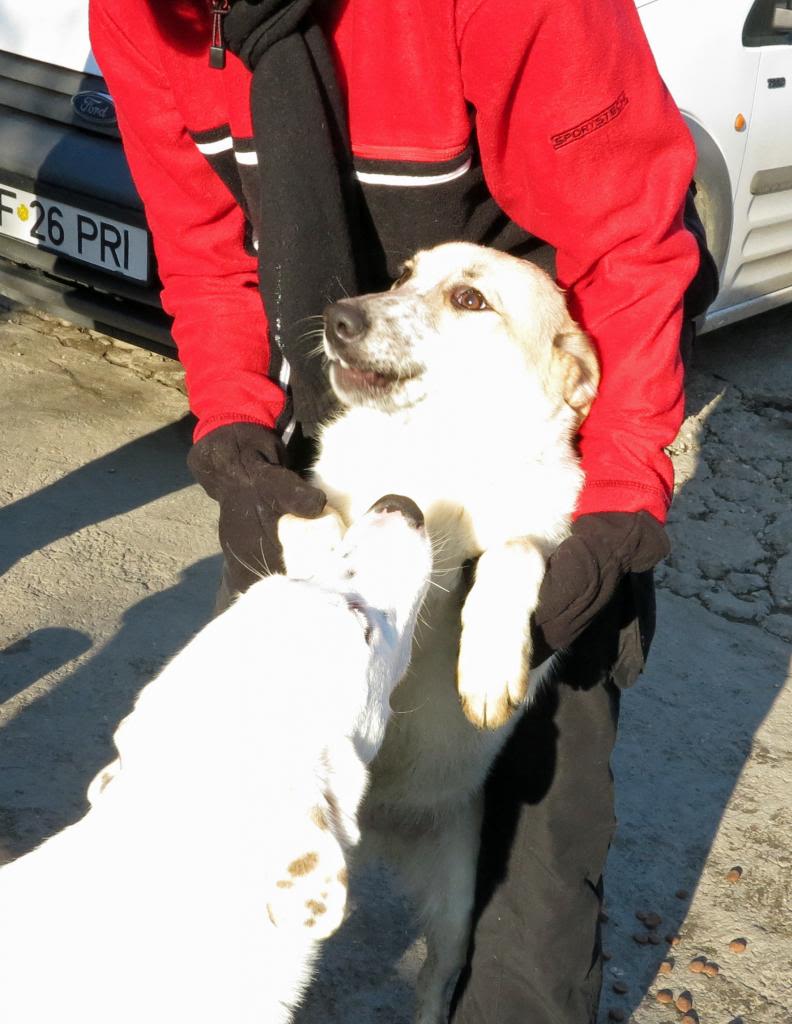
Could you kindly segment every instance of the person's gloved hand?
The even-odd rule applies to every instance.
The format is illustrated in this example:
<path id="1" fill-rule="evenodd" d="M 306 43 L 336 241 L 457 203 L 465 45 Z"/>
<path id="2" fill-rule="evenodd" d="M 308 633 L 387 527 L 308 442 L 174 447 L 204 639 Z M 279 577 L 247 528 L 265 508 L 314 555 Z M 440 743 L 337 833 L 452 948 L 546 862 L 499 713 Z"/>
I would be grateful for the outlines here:
<path id="1" fill-rule="evenodd" d="M 616 512 L 593 513 L 580 516 L 573 524 L 571 534 L 550 557 L 540 591 L 532 629 L 533 639 L 532 663 L 537 665 L 552 653 L 569 647 L 613 597 L 622 578 L 629 572 L 642 572 L 652 568 L 670 552 L 670 543 L 665 529 L 650 513 L 641 511 L 636 513 Z"/>
<path id="2" fill-rule="evenodd" d="M 194 445 L 188 456 L 188 465 L 196 480 L 220 506 L 219 536 L 231 584 L 241 593 L 264 573 L 282 572 L 284 568 L 281 547 L 278 537 L 278 519 L 288 513 L 305 518 L 317 518 L 326 505 L 326 494 L 283 465 L 284 446 L 274 432 L 258 424 L 241 422 L 220 427 L 207 434 Z"/>

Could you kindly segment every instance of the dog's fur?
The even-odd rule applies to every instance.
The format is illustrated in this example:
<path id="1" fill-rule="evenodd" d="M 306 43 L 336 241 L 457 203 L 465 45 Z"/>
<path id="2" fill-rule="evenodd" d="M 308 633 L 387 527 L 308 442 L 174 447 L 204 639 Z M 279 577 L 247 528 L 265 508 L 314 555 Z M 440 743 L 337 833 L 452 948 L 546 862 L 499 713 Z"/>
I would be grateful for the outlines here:
<path id="1" fill-rule="evenodd" d="M 320 546 L 326 553 L 307 581 L 275 576 L 260 581 L 198 635 L 142 693 L 134 710 L 115 732 L 119 759 L 98 775 L 88 792 L 92 807 L 82 820 L 0 872 L 0 1008 L 6 1024 L 140 1024 L 144 1022 L 282 1024 L 290 1019 L 309 976 L 319 941 L 339 926 L 346 902 L 346 855 L 358 838 L 357 809 L 367 783 L 367 767 L 383 739 L 392 690 L 408 665 L 415 617 L 431 571 L 431 549 L 419 518 L 381 509 L 362 516 L 342 541 L 334 520 L 283 524 L 286 559 L 296 565 L 307 548 L 302 533 L 328 530 Z"/>
<path id="2" fill-rule="evenodd" d="M 347 409 L 323 431 L 314 476 L 334 507 L 350 522 L 383 490 L 409 493 L 424 509 L 435 550 L 434 581 L 424 607 L 411 669 L 393 697 L 397 714 L 390 722 L 382 750 L 372 765 L 372 785 L 361 811 L 365 838 L 398 864 L 419 905 L 427 935 L 428 956 L 419 980 L 417 1020 L 422 1024 L 443 1022 L 451 987 L 464 958 L 469 929 L 479 837 L 481 792 L 488 769 L 513 728 L 512 711 L 526 702 L 542 671 L 528 675 L 530 613 L 534 609 L 547 555 L 564 538 L 583 478 L 572 447 L 576 430 L 594 398 L 600 373 L 592 346 L 570 317 L 561 291 L 534 265 L 492 250 L 452 242 L 418 254 L 391 291 L 343 301 L 327 311 L 324 343 L 333 387 Z M 462 566 L 470 558 L 478 558 L 473 587 L 465 594 Z"/>

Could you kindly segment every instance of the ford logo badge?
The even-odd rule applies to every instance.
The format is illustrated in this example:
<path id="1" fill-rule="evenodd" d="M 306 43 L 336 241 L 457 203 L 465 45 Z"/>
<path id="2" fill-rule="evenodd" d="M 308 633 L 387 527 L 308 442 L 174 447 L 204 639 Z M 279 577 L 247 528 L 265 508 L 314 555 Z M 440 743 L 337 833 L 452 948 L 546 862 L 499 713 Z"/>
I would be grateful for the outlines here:
<path id="1" fill-rule="evenodd" d="M 116 125 L 116 114 L 114 102 L 110 95 L 97 91 L 82 91 L 74 95 L 71 99 L 72 107 L 79 118 L 92 124 L 110 127 Z"/>

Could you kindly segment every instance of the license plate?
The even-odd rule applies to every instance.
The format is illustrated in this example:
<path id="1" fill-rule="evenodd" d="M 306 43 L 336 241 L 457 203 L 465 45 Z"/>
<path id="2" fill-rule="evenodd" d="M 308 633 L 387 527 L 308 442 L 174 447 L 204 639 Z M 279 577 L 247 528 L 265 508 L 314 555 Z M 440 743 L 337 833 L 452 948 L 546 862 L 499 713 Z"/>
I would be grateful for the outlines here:
<path id="1" fill-rule="evenodd" d="M 149 248 L 147 231 L 116 220 L 16 188 L 0 184 L 0 234 L 11 237 L 41 248 L 139 282 L 147 282 L 149 278 Z"/>

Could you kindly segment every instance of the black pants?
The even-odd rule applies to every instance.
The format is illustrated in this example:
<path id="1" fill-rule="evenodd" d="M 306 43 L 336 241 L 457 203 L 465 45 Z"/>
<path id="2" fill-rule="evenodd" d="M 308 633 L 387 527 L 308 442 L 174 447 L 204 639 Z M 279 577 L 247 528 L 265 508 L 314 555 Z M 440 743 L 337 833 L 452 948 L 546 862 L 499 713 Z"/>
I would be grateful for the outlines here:
<path id="1" fill-rule="evenodd" d="M 575 646 L 563 664 L 558 682 L 547 689 L 525 715 L 498 761 L 488 782 L 478 875 L 475 916 L 467 966 L 459 981 L 451 1016 L 452 1024 L 592 1024 L 596 1019 L 602 975 L 599 917 L 603 896 L 602 874 L 615 823 L 610 757 L 616 736 L 620 688 L 631 684 L 641 671 L 654 628 L 654 593 L 651 573 L 628 578 L 616 599 Z"/>
<path id="2" fill-rule="evenodd" d="M 496 763 L 487 785 L 473 929 L 467 966 L 459 980 L 451 1015 L 452 1024 L 595 1024 L 601 984 L 602 967 L 599 922 L 603 891 L 602 874 L 615 823 L 610 758 L 616 736 L 620 689 L 633 683 L 643 667 L 654 630 L 655 610 L 652 572 L 628 577 L 614 600 L 565 657 L 557 679 L 530 707 Z M 313 461 L 313 441 L 297 434 L 290 445 L 290 466 L 301 471 Z M 233 595 L 224 573 L 215 611 L 222 612 Z"/>

